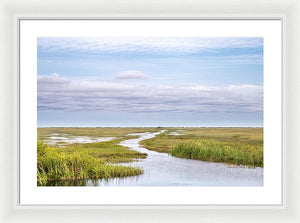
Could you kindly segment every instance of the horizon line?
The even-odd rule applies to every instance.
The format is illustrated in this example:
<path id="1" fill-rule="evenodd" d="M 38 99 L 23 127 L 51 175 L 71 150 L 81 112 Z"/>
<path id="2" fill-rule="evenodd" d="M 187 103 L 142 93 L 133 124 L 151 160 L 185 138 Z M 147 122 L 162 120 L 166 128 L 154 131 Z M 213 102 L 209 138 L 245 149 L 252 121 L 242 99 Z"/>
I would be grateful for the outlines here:
<path id="1" fill-rule="evenodd" d="M 36 128 L 262 128 L 265 126 L 122 126 L 116 127 L 118 126 L 39 126 Z"/>

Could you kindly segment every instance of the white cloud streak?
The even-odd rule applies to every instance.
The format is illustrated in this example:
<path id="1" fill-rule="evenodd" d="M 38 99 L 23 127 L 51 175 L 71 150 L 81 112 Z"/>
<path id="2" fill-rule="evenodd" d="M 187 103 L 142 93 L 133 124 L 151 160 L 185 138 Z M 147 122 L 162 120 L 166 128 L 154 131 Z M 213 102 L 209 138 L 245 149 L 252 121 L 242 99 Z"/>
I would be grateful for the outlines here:
<path id="1" fill-rule="evenodd" d="M 195 53 L 205 51 L 214 51 L 219 49 L 234 48 L 257 48 L 263 46 L 263 38 L 257 37 L 245 38 L 237 37 L 229 37 L 225 38 L 217 37 L 212 38 L 196 37 L 121 37 L 99 37 L 87 38 L 65 37 L 67 38 L 59 37 L 40 37 L 38 40 L 38 49 L 43 51 L 52 52 L 60 51 L 67 52 L 82 51 L 92 53 L 136 53 Z"/>
<path id="2" fill-rule="evenodd" d="M 135 70 L 126 70 L 128 71 L 123 71 L 118 73 L 116 76 L 117 79 L 146 79 L 147 77 L 143 72 Z"/>
<path id="3" fill-rule="evenodd" d="M 38 76 L 38 111 L 45 111 L 57 110 L 68 111 L 112 111 L 116 112 L 120 111 L 127 112 L 261 112 L 263 108 L 263 87 L 255 85 L 232 85 L 220 87 L 213 86 L 189 85 L 160 86 L 134 85 L 124 84 L 115 82 L 95 81 L 76 81 L 66 78 L 61 77 L 55 73 L 49 76 Z"/>

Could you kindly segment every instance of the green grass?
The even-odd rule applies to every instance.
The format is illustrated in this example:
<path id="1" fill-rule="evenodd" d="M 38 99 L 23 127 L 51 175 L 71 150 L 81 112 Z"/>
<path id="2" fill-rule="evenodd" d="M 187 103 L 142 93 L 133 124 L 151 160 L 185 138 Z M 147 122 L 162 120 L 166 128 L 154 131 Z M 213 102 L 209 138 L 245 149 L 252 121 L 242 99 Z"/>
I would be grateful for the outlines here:
<path id="1" fill-rule="evenodd" d="M 147 154 L 134 151 L 120 145 L 118 145 L 121 141 L 132 138 L 136 138 L 139 136 L 127 136 L 127 134 L 134 133 L 147 132 L 145 131 L 153 132 L 157 131 L 157 128 L 38 128 L 37 133 L 38 133 L 37 158 L 37 183 L 39 186 L 54 185 L 59 181 L 58 185 L 69 184 L 68 181 L 71 181 L 85 179 L 94 179 L 96 178 L 107 179 L 115 177 L 121 177 L 138 175 L 143 173 L 142 168 L 137 168 L 114 165 L 110 164 L 136 161 L 138 159 L 146 158 Z M 93 138 L 100 137 L 118 137 L 110 141 L 93 143 L 73 143 L 75 144 L 59 143 L 65 147 L 61 147 L 55 146 L 49 147 L 41 141 L 44 140 L 48 140 L 52 133 L 57 135 L 55 136 L 85 136 Z"/>
<path id="2" fill-rule="evenodd" d="M 86 179 L 107 179 L 115 177 L 121 177 L 138 175 L 144 172 L 142 169 L 115 165 L 117 163 L 130 162 L 140 159 L 145 158 L 146 154 L 131 150 L 118 144 L 124 140 L 139 137 L 137 136 L 128 136 L 129 133 L 154 132 L 161 130 L 157 128 L 38 128 L 37 163 L 37 184 L 41 186 L 48 185 L 75 185 L 72 181 Z M 146 148 L 154 151 L 168 153 L 177 157 L 238 165 L 255 166 L 263 167 L 263 128 L 166 128 L 167 131 L 152 138 L 139 142 Z M 49 147 L 40 141 L 49 139 L 52 133 L 58 136 L 85 136 L 93 138 L 100 137 L 117 137 L 111 141 L 92 143 L 77 143 L 71 144 L 65 143 L 59 144 L 65 147 Z M 178 130 L 183 130 L 181 135 L 168 135 Z"/>
<path id="3" fill-rule="evenodd" d="M 76 127 L 70 128 L 61 127 L 59 128 L 38 128 L 37 132 L 38 140 L 42 140 L 46 139 L 52 134 L 65 135 L 63 134 L 74 136 L 78 136 L 99 137 L 122 137 L 126 135 L 127 134 L 136 133 L 147 132 L 154 132 L 158 131 L 158 128 L 116 128 L 112 127 L 94 128 L 85 128 L 81 127 L 75 128 Z"/>
<path id="4" fill-rule="evenodd" d="M 177 157 L 215 162 L 221 162 L 229 164 L 263 167 L 263 128 L 170 128 L 165 132 L 158 135 L 154 138 L 148 139 L 140 142 L 145 148 L 159 152 L 169 153 L 170 154 Z M 178 133 L 184 134 L 182 135 L 168 135 L 173 132 L 178 130 L 184 130 Z"/>
<path id="5" fill-rule="evenodd" d="M 80 152 L 84 152 L 92 156 L 100 159 L 105 162 L 110 163 L 120 163 L 136 161 L 137 159 L 141 159 L 146 158 L 147 154 L 138 152 L 133 150 L 131 150 L 118 144 L 122 141 L 127 139 L 134 138 L 132 137 L 124 137 L 122 138 L 104 142 L 92 143 L 77 143 L 66 146 L 68 147 L 61 148 L 57 151 L 62 152 L 69 153 Z"/>
<path id="6" fill-rule="evenodd" d="M 252 167 L 263 167 L 263 151 L 262 147 L 257 147 L 249 145 L 244 145 L 233 143 L 224 142 L 220 142 L 213 140 L 202 139 L 197 141 L 187 142 L 178 144 L 171 150 L 170 154 L 173 156 L 183 158 L 194 159 L 212 162 L 220 162 L 229 164 L 240 165 L 244 165 Z"/>
<path id="7" fill-rule="evenodd" d="M 54 181 L 77 180 L 89 178 L 90 179 L 98 178 L 102 178 L 106 179 L 116 177 L 121 177 L 138 175 L 143 173 L 143 170 L 139 168 L 111 165 L 99 158 L 95 157 L 84 151 L 80 151 L 68 152 L 62 151 L 58 148 L 50 148 L 46 145 L 41 142 L 38 142 L 37 147 L 37 182 L 38 186 L 45 186 L 50 183 Z"/>

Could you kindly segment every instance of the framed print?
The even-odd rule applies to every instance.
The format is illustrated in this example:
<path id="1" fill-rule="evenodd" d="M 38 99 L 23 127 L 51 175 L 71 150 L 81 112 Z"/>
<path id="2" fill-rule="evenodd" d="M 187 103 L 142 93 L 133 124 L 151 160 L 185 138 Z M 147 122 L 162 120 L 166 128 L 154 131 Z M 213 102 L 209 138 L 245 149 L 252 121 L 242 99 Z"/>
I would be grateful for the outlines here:
<path id="1" fill-rule="evenodd" d="M 142 205 L 157 204 L 239 204 L 250 205 L 259 204 L 282 205 L 281 138 L 281 53 L 282 45 L 281 20 L 239 20 L 233 21 L 207 20 L 21 20 L 20 26 L 20 204 L 138 204 Z M 129 199 L 127 194 L 137 194 Z"/>
<path id="2" fill-rule="evenodd" d="M 213 222 L 240 221 L 298 222 L 297 174 L 299 165 L 297 159 L 299 145 L 297 134 L 298 81 L 296 73 L 299 68 L 297 38 L 300 5 L 297 1 L 278 1 L 271 8 L 268 1 L 259 2 L 260 7 L 254 7 L 254 2 L 246 1 L 245 5 L 235 8 L 233 2 L 220 3 L 215 9 L 210 2 L 194 2 L 181 13 L 169 4 L 161 4 L 163 14 L 154 13 L 156 7 L 149 2 L 142 6 L 138 2 L 112 9 L 112 4 L 108 3 L 95 14 L 98 3 L 92 1 L 89 7 L 81 4 L 53 3 L 47 9 L 33 1 L 25 5 L 21 2 L 1 2 L 1 17 L 3 34 L 1 38 L 1 90 L 3 97 L 1 101 L 2 140 L 1 145 L 1 172 L 6 182 L 1 187 L 0 219 L 4 222 L 35 221 L 65 221 L 67 216 L 73 215 L 79 220 L 94 220 L 100 217 L 105 221 L 117 222 L 127 216 L 133 222 L 146 222 L 154 220 L 180 222 L 185 219 L 193 222 L 210 218 Z M 40 16 L 34 16 L 28 6 L 40 11 Z M 137 12 L 121 11 L 134 5 Z M 204 8 L 208 9 L 206 16 L 200 16 Z M 78 13 L 79 9 L 85 11 L 85 15 Z M 248 15 L 251 9 L 257 14 Z M 234 11 L 224 14 L 230 8 Z"/>

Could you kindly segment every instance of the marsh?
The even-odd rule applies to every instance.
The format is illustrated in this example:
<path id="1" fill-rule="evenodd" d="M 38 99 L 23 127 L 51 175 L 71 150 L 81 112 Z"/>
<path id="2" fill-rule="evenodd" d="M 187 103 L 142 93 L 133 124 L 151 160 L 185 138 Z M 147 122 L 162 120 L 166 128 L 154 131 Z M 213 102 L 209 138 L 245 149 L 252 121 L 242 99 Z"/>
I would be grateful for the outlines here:
<path id="1" fill-rule="evenodd" d="M 70 163 L 70 159 L 63 160 L 66 156 L 75 155 L 83 157 L 91 157 L 84 160 L 93 159 L 94 165 L 100 165 L 98 170 L 101 174 L 95 172 L 95 166 L 91 167 L 88 161 L 77 168 L 72 164 L 69 170 L 69 177 L 46 175 L 47 181 L 38 184 L 42 186 L 155 186 L 263 186 L 263 133 L 262 128 L 149 128 L 38 128 L 38 140 L 47 142 L 54 135 L 60 140 L 57 145 L 48 145 L 52 155 L 60 153 L 60 161 Z M 217 153 L 208 152 L 192 157 L 186 157 L 182 158 L 173 152 L 180 150 L 183 143 L 198 143 L 196 147 L 188 148 L 194 152 L 203 149 L 207 149 L 207 145 L 213 145 L 209 150 L 221 148 Z M 77 142 L 75 138 L 90 138 L 89 142 Z M 226 155 L 226 159 L 219 159 L 220 151 Z M 105 137 L 107 141 L 94 141 L 100 137 Z M 83 174 L 71 174 L 79 168 Z M 75 143 L 70 143 L 69 138 L 74 139 Z M 38 166 L 41 161 L 41 155 L 38 159 Z M 206 144 L 198 144 L 204 140 Z M 60 144 L 65 140 L 67 144 Z M 84 168 L 90 168 L 86 172 Z M 38 176 L 42 173 L 38 170 Z M 232 153 L 233 149 L 237 153 Z"/>

